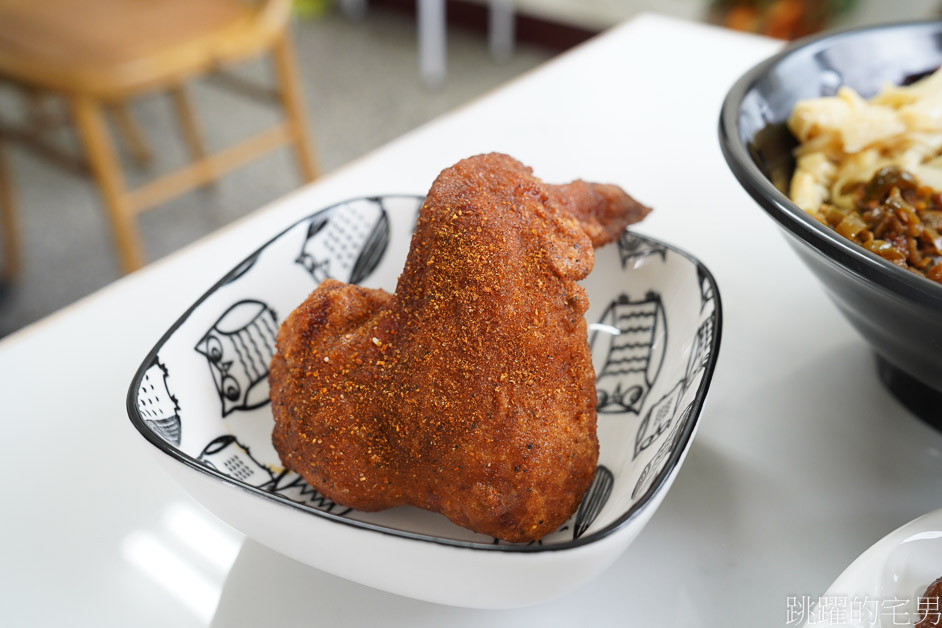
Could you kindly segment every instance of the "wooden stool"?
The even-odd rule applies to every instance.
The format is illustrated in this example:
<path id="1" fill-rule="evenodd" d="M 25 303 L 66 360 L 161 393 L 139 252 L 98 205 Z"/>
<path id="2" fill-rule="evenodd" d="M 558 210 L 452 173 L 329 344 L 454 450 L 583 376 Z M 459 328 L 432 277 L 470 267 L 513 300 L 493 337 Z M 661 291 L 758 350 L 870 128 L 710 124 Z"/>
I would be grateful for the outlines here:
<path id="1" fill-rule="evenodd" d="M 8 284 L 16 281 L 20 275 L 21 261 L 18 233 L 17 215 L 14 204 L 15 200 L 4 148 L 3 137 L 0 135 L 0 236 L 2 240 L 4 264 L 0 274 L 0 280 Z"/>
<path id="2" fill-rule="evenodd" d="M 36 93 L 51 92 L 67 100 L 72 119 L 83 146 L 87 164 L 98 185 L 112 228 L 121 271 L 128 273 L 143 265 L 144 255 L 134 218 L 137 213 L 213 180 L 281 146 L 292 144 L 302 177 L 309 182 L 319 175 L 315 155 L 309 142 L 294 52 L 288 26 L 292 0 L 263 0 L 255 4 L 238 0 L 81 0 L 0 0 L 0 76 Z M 278 99 L 286 114 L 283 123 L 213 154 L 206 152 L 184 84 L 188 81 L 221 71 L 224 67 L 266 54 L 274 57 Z M 186 166 L 131 190 L 127 187 L 104 119 L 109 112 L 135 160 L 146 162 L 150 153 L 123 106 L 133 98 L 157 90 L 170 91 L 193 161 Z"/>

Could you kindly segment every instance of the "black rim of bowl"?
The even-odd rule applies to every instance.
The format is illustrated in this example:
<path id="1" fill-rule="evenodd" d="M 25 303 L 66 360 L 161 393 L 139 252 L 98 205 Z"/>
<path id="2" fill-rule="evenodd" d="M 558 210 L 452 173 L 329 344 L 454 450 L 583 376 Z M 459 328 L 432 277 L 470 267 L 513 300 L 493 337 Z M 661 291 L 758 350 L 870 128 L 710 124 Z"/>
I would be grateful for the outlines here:
<path id="1" fill-rule="evenodd" d="M 822 252 L 828 258 L 839 263 L 845 271 L 871 281 L 894 293 L 935 308 L 942 308 L 942 285 L 904 269 L 859 246 L 822 224 L 790 200 L 782 191 L 775 187 L 750 156 L 739 130 L 739 111 L 743 100 L 770 69 L 795 53 L 816 49 L 822 50 L 831 47 L 833 43 L 866 32 L 911 28 L 919 26 L 942 33 L 942 21 L 928 20 L 889 23 L 880 25 L 829 31 L 795 41 L 776 54 L 749 69 L 730 89 L 722 105 L 719 123 L 719 134 L 721 149 L 729 167 L 739 182 L 755 201 L 782 226 L 805 243 Z"/>
<path id="2" fill-rule="evenodd" d="M 664 488 L 671 474 L 675 471 L 690 444 L 698 423 L 718 358 L 722 328 L 722 310 L 719 290 L 714 277 L 707 267 L 695 257 L 683 250 L 650 237 L 634 234 L 645 240 L 667 248 L 691 262 L 711 288 L 714 298 L 714 326 L 710 350 L 710 358 L 704 368 L 704 373 L 693 400 L 690 413 L 681 433 L 676 436 L 676 441 L 669 457 L 646 491 L 621 515 L 602 529 L 567 542 L 548 545 L 538 543 L 502 545 L 498 544 L 458 540 L 402 530 L 347 518 L 291 500 L 286 497 L 251 486 L 205 465 L 166 441 L 145 424 L 137 405 L 137 394 L 145 373 L 167 340 L 212 293 L 244 272 L 246 264 L 292 228 L 316 215 L 364 198 L 425 198 L 417 195 L 392 194 L 353 198 L 324 208 L 298 220 L 265 243 L 227 273 L 188 308 L 164 334 L 148 353 L 132 379 L 126 398 L 126 410 L 132 424 L 150 444 L 171 458 L 196 471 L 275 503 L 349 526 L 402 538 L 458 548 L 491 551 L 530 553 L 573 549 L 596 542 L 624 527 L 644 510 Z"/>

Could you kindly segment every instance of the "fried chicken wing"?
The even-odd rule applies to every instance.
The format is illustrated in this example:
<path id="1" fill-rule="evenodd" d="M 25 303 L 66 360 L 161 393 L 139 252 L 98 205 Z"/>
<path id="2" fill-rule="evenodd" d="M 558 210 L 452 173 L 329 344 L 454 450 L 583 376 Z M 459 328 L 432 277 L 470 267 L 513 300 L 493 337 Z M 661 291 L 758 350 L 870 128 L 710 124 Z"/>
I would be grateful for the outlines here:
<path id="1" fill-rule="evenodd" d="M 269 379 L 275 424 L 272 441 L 283 462 L 324 495 L 340 504 L 367 512 L 407 504 L 441 513 L 465 528 L 513 542 L 533 541 L 558 528 L 575 510 L 595 473 L 598 455 L 595 379 L 583 316 L 588 306 L 585 291 L 575 282 L 589 274 L 594 262 L 593 247 L 618 238 L 628 223 L 638 221 L 649 211 L 617 187 L 579 182 L 558 186 L 544 184 L 526 167 L 506 155 L 490 154 L 466 159 L 438 175 L 422 208 L 405 265 L 394 294 L 327 279 L 291 314 L 280 329 Z"/>

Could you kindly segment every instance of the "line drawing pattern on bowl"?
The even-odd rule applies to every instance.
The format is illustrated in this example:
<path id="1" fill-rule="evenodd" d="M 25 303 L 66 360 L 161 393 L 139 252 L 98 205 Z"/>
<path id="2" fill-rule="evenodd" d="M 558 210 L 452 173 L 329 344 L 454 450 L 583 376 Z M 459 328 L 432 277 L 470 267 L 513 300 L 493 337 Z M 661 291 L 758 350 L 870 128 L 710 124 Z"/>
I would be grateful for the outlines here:
<path id="1" fill-rule="evenodd" d="M 170 391 L 167 382 L 168 371 L 165 365 L 155 358 L 144 374 L 137 396 L 138 409 L 145 422 L 154 432 L 173 445 L 179 446 L 181 441 L 181 422 L 178 401 Z"/>
<path id="2" fill-rule="evenodd" d="M 595 478 L 578 510 L 559 530 L 531 544 L 511 544 L 465 530 L 436 514 L 405 507 L 367 514 L 333 503 L 283 467 L 271 443 L 272 418 L 268 397 L 267 366 L 280 322 L 318 285 L 318 276 L 354 275 L 367 286 L 393 290 L 402 268 L 423 197 L 389 196 L 350 200 L 303 218 L 247 257 L 184 314 L 152 351 L 148 364 L 157 371 L 139 371 L 134 383 L 161 379 L 166 405 L 178 424 L 175 434 L 145 421 L 149 390 L 140 385 L 129 391 L 129 415 L 142 434 L 172 458 L 224 482 L 244 488 L 255 495 L 354 526 L 425 541 L 478 549 L 519 550 L 563 549 L 593 542 L 624 526 L 651 501 L 678 465 L 693 435 L 712 372 L 719 341 L 720 299 L 708 270 L 691 256 L 656 240 L 628 233 L 615 245 L 596 250 L 596 270 L 583 282 L 589 297 L 590 345 L 600 396 L 637 388 L 630 401 L 598 413 L 600 456 Z M 637 368 L 604 370 L 620 341 L 628 339 L 641 357 Z"/>
<path id="3" fill-rule="evenodd" d="M 715 317 L 710 317 L 706 319 L 698 332 L 698 338 L 706 345 L 700 348 L 697 352 L 701 357 L 701 363 L 705 364 L 709 360 L 710 354 L 710 347 L 713 342 L 713 337 L 716 321 Z M 702 266 L 698 266 L 698 279 L 700 283 L 701 299 L 701 312 L 712 306 L 715 298 L 714 285 Z"/>
<path id="4" fill-rule="evenodd" d="M 610 497 L 614 481 L 614 476 L 610 470 L 603 465 L 599 465 L 592 482 L 577 510 L 573 525 L 573 538 L 577 539 L 587 531 Z"/>
<path id="5" fill-rule="evenodd" d="M 653 480 L 665 465 L 670 455 L 674 451 L 681 433 L 687 422 L 692 410 L 692 404 L 686 407 L 680 417 L 676 422 L 668 437 L 663 440 L 655 455 L 644 467 L 632 492 L 632 499 L 636 499 L 648 490 Z M 673 420 L 674 411 L 667 414 Z M 670 410 L 676 410 L 676 406 L 672 406 Z"/>
<path id="6" fill-rule="evenodd" d="M 329 277 L 343 282 L 358 284 L 373 272 L 385 253 L 389 240 L 389 218 L 381 198 L 371 198 L 346 205 L 343 211 L 322 212 L 312 217 L 308 225 L 308 233 L 296 262 L 308 271 L 317 283 Z"/>
<path id="7" fill-rule="evenodd" d="M 639 300 L 633 300 L 624 292 L 609 304 L 598 323 L 592 327 L 593 331 L 590 340 L 592 351 L 603 351 L 605 355 L 603 366 L 597 373 L 597 412 L 639 414 L 649 390 L 657 378 L 664 356 L 663 352 L 667 342 L 667 331 L 664 309 L 658 293 L 650 292 Z"/>
<path id="8" fill-rule="evenodd" d="M 296 473 L 282 469 L 279 473 L 270 466 L 255 459 L 247 446 L 239 442 L 235 436 L 227 434 L 217 437 L 208 443 L 198 457 L 201 462 L 212 468 L 252 486 L 277 493 L 298 503 L 310 505 L 325 512 L 335 513 L 343 516 L 352 510 L 339 505 L 323 496 L 308 484 Z"/>
<path id="9" fill-rule="evenodd" d="M 627 269 L 645 257 L 652 255 L 659 255 L 663 261 L 667 254 L 667 247 L 660 243 L 654 242 L 641 237 L 630 231 L 626 231 L 616 242 L 619 253 L 622 268 Z"/>
<path id="10" fill-rule="evenodd" d="M 267 383 L 270 362 L 274 354 L 274 346 L 278 328 L 277 315 L 274 310 L 261 301 L 253 299 L 239 300 L 227 309 L 204 335 L 194 349 L 206 358 L 222 407 L 222 415 L 226 416 L 235 410 L 249 410 L 269 403 Z"/>

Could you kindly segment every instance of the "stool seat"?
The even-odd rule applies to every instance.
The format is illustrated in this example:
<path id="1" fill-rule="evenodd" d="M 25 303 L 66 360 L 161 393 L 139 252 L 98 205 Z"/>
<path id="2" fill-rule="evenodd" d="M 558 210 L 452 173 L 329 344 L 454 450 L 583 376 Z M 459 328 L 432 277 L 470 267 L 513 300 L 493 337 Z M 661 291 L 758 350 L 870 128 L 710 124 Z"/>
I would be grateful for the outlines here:
<path id="1" fill-rule="evenodd" d="M 87 93 L 102 96 L 159 86 L 171 77 L 178 80 L 204 73 L 214 65 L 249 57 L 270 46 L 277 29 L 268 27 L 276 20 L 257 20 L 260 6 L 237 0 L 0 0 L 0 74 L 51 90 Z"/>

